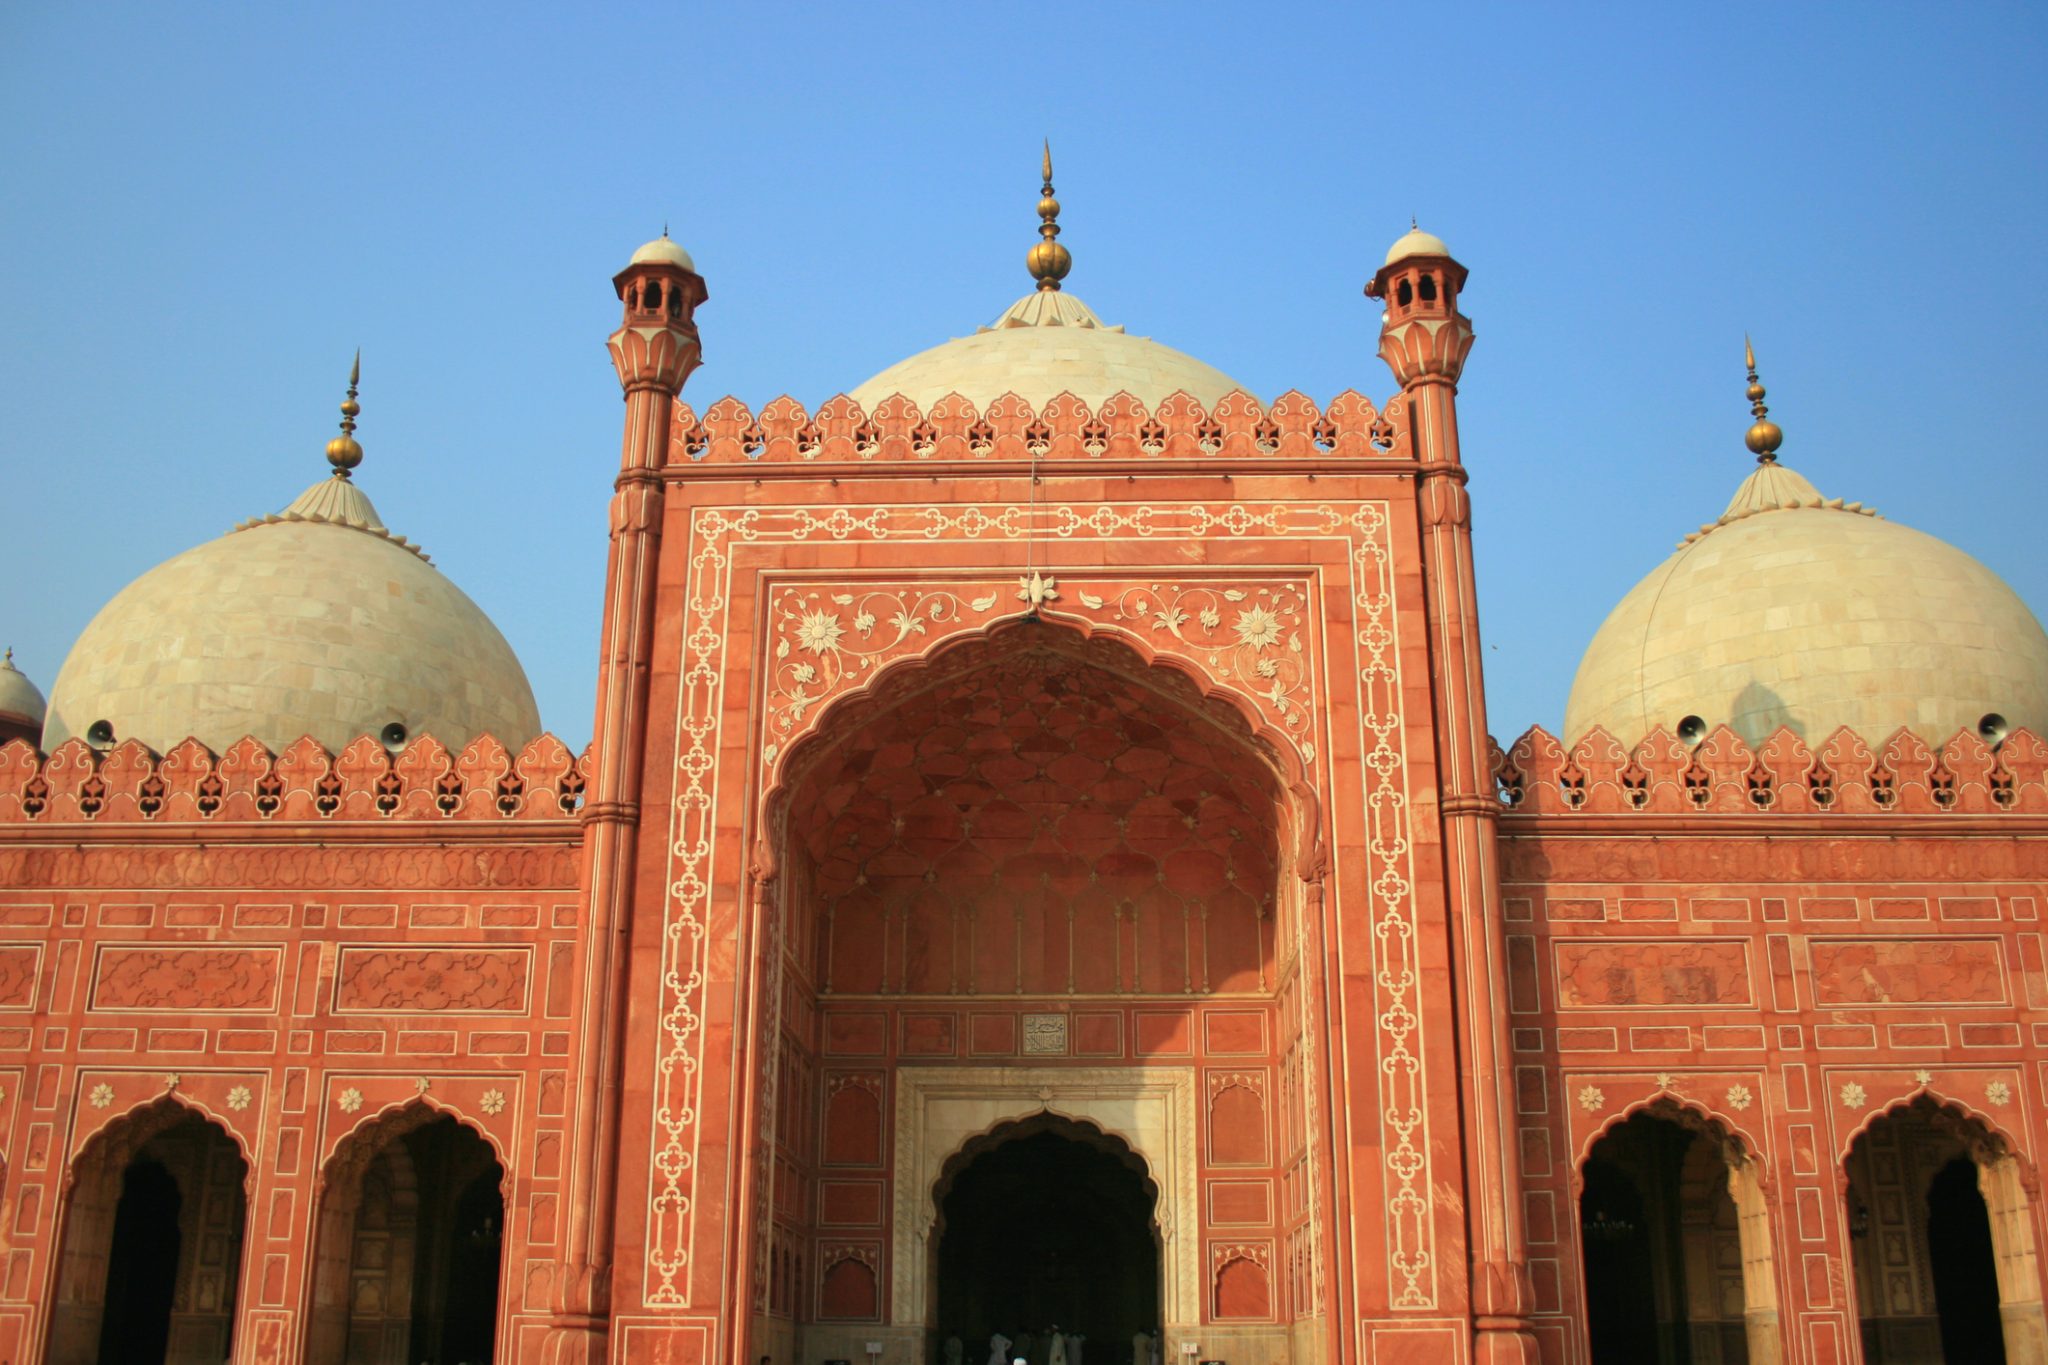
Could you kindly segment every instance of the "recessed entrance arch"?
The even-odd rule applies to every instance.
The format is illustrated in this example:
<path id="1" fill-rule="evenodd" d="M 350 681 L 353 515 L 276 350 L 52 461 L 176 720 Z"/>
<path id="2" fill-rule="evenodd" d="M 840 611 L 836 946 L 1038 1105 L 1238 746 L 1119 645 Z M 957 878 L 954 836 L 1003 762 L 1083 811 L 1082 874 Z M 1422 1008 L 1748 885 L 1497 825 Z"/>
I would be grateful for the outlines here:
<path id="1" fill-rule="evenodd" d="M 1111 1362 L 1136 1333 L 1160 1327 L 1160 1244 L 1156 1215 L 1159 1191 L 1141 1157 L 1094 1125 L 1046 1113 L 1010 1123 L 967 1143 L 945 1163 L 934 1198 L 939 1208 L 933 1251 L 939 1329 L 979 1349 L 995 1332 L 1015 1339 L 1079 1332 L 1096 1344 L 1086 1358 Z"/>
<path id="2" fill-rule="evenodd" d="M 223 1128 L 196 1111 L 168 1098 L 118 1121 L 92 1140 L 73 1167 L 47 1356 L 49 1365 L 213 1365 L 232 1355 L 246 1213 L 244 1182 L 248 1170 L 238 1145 Z"/>
<path id="3" fill-rule="evenodd" d="M 1665 1099 L 1612 1125 L 1589 1148 L 1579 1170 L 1579 1234 L 1590 1360 L 1596 1365 L 1675 1365 L 1696 1361 L 1774 1365 L 1782 1358 L 1771 1231 L 1758 1165 L 1724 1126 Z"/>
<path id="4" fill-rule="evenodd" d="M 1846 1214 L 1864 1359 L 1868 1362 L 1970 1361 L 1974 1365 L 2040 1359 L 2048 1343 L 2033 1232 L 2032 1209 L 2020 1160 L 1984 1122 L 1925 1095 L 1875 1118 L 1853 1141 L 1844 1164 Z"/>
<path id="5" fill-rule="evenodd" d="M 341 1365 L 372 1361 L 479 1362 L 494 1359 L 499 1311 L 504 1217 L 504 1171 L 489 1143 L 457 1118 L 421 1103 L 384 1117 L 346 1140 L 328 1164 L 316 1224 L 314 1271 L 305 1358 L 309 1365 Z"/>

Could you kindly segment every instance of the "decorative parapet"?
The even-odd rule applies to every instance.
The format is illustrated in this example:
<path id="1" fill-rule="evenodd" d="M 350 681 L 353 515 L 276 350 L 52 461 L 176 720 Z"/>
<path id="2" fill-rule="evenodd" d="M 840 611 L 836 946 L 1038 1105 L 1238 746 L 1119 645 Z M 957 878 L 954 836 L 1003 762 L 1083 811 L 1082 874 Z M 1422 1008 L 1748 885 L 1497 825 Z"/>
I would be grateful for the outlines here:
<path id="1" fill-rule="evenodd" d="M 1292 390 L 1267 406 L 1242 391 L 1223 396 L 1210 410 L 1186 393 L 1171 394 L 1152 410 L 1126 392 L 1114 395 L 1093 408 L 1069 393 L 1056 396 L 1037 409 L 1016 394 L 1001 395 L 982 410 L 955 393 L 923 410 L 900 394 L 881 400 L 870 411 L 845 394 L 829 399 L 813 413 L 787 396 L 774 399 L 757 415 L 735 397 L 721 398 L 701 415 L 684 403 L 675 407 L 669 450 L 670 466 L 733 464 L 1054 461 L 1136 461 L 1206 459 L 1262 461 L 1413 460 L 1404 399 L 1396 396 L 1382 410 L 1356 391 L 1345 391 L 1323 406 Z"/>
<path id="2" fill-rule="evenodd" d="M 574 819 L 580 808 L 591 755 L 575 756 L 555 736 L 543 734 L 514 755 L 491 735 L 480 736 L 456 755 L 432 735 L 421 736 L 393 755 L 373 736 L 358 737 L 334 756 L 308 736 L 274 755 L 254 738 L 243 738 L 218 755 L 190 738 L 159 756 L 132 739 L 102 754 L 74 736 L 44 756 L 20 739 L 0 747 L 0 825 L 90 822 L 95 824 L 266 821 L 530 821 Z"/>
<path id="3" fill-rule="evenodd" d="M 1965 729 L 1937 749 L 1911 731 L 1900 729 L 1876 752 L 1846 726 L 1834 733 L 1816 752 L 1789 728 L 1781 728 L 1756 749 L 1723 725 L 1692 747 L 1661 728 L 1653 731 L 1631 752 L 1597 726 L 1569 750 L 1541 727 L 1529 729 L 1507 752 L 1492 745 L 1493 771 L 1502 808 L 1518 814 L 1907 814 L 1924 815 L 2048 813 L 2048 743 L 2025 728 L 2012 732 L 1995 748 Z"/>

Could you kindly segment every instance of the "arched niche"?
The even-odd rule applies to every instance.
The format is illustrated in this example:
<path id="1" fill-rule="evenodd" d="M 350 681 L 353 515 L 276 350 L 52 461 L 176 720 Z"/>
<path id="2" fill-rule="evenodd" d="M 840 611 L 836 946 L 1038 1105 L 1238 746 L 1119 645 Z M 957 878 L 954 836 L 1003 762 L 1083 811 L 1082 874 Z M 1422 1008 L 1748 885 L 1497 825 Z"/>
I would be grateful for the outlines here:
<path id="1" fill-rule="evenodd" d="M 1856 1309 L 1867 1365 L 1922 1359 L 1970 1360 L 1975 1365 L 2048 1359 L 2048 1337 L 2034 1224 L 2031 1167 L 1990 1119 L 1925 1090 L 1867 1116 L 1852 1136 L 1842 1166 L 1842 1212 L 1849 1242 Z"/>
<path id="2" fill-rule="evenodd" d="M 1131 1166 L 1154 1198 L 1152 1227 L 1160 1252 L 1160 1307 L 1169 1336 L 1192 1328 L 1201 1321 L 1203 1276 L 1193 1211 L 1197 1208 L 1196 1136 L 1199 1122 L 1193 1076 L 1179 1069 L 1143 1068 L 916 1067 L 898 1071 L 895 1137 L 896 1204 L 891 1264 L 925 1269 L 926 1273 L 893 1275 L 891 1322 L 940 1329 L 930 1261 L 943 1228 L 944 1200 L 958 1174 L 979 1155 L 1013 1137 L 1051 1130 L 1093 1144 Z"/>
<path id="3" fill-rule="evenodd" d="M 231 1356 L 245 1257 L 248 1166 L 240 1145 L 223 1124 L 169 1095 L 111 1121 L 84 1144 L 67 1173 L 60 1248 L 49 1326 L 48 1365 L 88 1365 L 103 1359 L 147 1358 L 173 1365 L 215 1365 Z"/>
<path id="4" fill-rule="evenodd" d="M 1047 1112 L 1008 1122 L 965 1142 L 943 1165 L 932 1195 L 938 1213 L 929 1242 L 938 1330 L 979 1344 L 998 1330 L 1013 1337 L 1051 1327 L 1113 1343 L 1156 1328 L 1161 1320 L 1159 1190 L 1144 1159 L 1121 1139 L 1086 1121 Z"/>
<path id="5" fill-rule="evenodd" d="M 306 1365 L 346 1365 L 365 1360 L 479 1361 L 494 1358 L 502 1313 L 505 1212 L 510 1181 L 498 1151 L 481 1129 L 422 1099 L 378 1116 L 344 1137 L 323 1169 L 318 1186 L 304 1356 Z"/>
<path id="6" fill-rule="evenodd" d="M 1666 1097 L 1618 1114 L 1589 1140 L 1575 1172 L 1581 1293 L 1590 1361 L 1597 1365 L 1719 1360 L 1728 1364 L 1777 1365 L 1783 1356 L 1772 1223 L 1760 1165 L 1740 1138 L 1714 1117 Z"/>
<path id="7" fill-rule="evenodd" d="M 1261 731 L 1255 710 L 1169 658 L 1148 659 L 1121 638 L 1038 621 L 965 636 L 884 669 L 870 684 L 830 706 L 788 755 L 768 804 L 774 864 L 793 948 L 825 995 L 1263 994 L 1275 987 L 1295 878 L 1316 843 L 1315 806 L 1288 745 Z"/>

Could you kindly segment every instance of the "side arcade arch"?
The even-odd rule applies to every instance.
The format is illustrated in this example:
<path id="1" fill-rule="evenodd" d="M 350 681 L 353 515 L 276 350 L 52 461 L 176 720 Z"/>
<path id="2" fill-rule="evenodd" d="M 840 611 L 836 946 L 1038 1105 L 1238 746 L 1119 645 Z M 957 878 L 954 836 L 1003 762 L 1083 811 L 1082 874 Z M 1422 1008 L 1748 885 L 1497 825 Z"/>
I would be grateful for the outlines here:
<path id="1" fill-rule="evenodd" d="M 1842 1212 L 1851 1253 L 1853 1295 L 1867 1365 L 1938 1360 L 1982 1365 L 2048 1359 L 2048 1325 L 2033 1209 L 2039 1178 L 2012 1135 L 1991 1117 L 1925 1087 L 1868 1113 L 1847 1138 L 1840 1165 Z"/>
<path id="2" fill-rule="evenodd" d="M 1716 1116 L 1667 1095 L 1619 1113 L 1588 1140 L 1575 1170 L 1583 1315 L 1592 1365 L 1672 1365 L 1709 1358 L 1730 1365 L 1778 1365 L 1784 1358 L 1773 1226 L 1762 1164 L 1741 1136 Z"/>
<path id="3" fill-rule="evenodd" d="M 371 1119 L 342 1140 L 322 1171 L 317 1193 L 304 1355 L 305 1365 L 358 1365 L 386 1361 L 490 1361 L 496 1354 L 502 1306 L 505 1212 L 510 1183 L 501 1155 L 483 1131 L 445 1108 L 419 1099 Z"/>
<path id="4" fill-rule="evenodd" d="M 238 1139 L 222 1124 L 174 1095 L 166 1095 L 110 1122 L 85 1143 L 67 1173 L 45 1358 L 49 1365 L 89 1365 L 102 1360 L 151 1360 L 173 1365 L 216 1365 L 234 1354 L 234 1330 L 245 1270 L 248 1164 Z"/>

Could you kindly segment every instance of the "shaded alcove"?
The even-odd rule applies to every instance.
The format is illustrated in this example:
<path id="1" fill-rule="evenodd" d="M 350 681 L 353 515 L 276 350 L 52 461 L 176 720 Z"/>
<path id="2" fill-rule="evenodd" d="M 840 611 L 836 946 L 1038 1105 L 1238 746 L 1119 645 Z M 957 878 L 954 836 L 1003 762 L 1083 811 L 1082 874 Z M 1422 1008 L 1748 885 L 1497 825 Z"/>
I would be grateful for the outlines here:
<path id="1" fill-rule="evenodd" d="M 845 995 L 1267 994 L 1277 985 L 1277 901 L 1289 808 L 1274 755 L 1230 702 L 1205 696 L 1184 672 L 1144 662 L 1129 645 L 1038 623 L 948 645 L 929 659 L 890 669 L 869 692 L 831 710 L 817 735 L 792 754 L 779 809 L 790 879 L 811 909 L 792 930 L 821 993 Z"/>
<path id="2" fill-rule="evenodd" d="M 1876 1118 L 1853 1142 L 1844 1165 L 1846 1211 L 1863 1356 L 1868 1365 L 1990 1365 L 2041 1358 L 2044 1348 L 2041 1291 L 2032 1235 L 2032 1213 L 2019 1163 L 1982 1123 L 1924 1098 Z"/>
<path id="3" fill-rule="evenodd" d="M 938 1337 L 956 1333 L 983 1357 L 991 1333 L 1042 1335 L 1053 1327 L 1086 1335 L 1085 1358 L 1095 1365 L 1115 1365 L 1136 1332 L 1160 1326 L 1161 1249 L 1155 1222 L 1157 1191 L 1142 1161 L 1125 1143 L 1087 1124 L 1042 1114 L 975 1141 L 949 1161 L 936 1191 L 940 1217 L 934 1240 Z"/>
<path id="4" fill-rule="evenodd" d="M 246 1219 L 245 1162 L 235 1141 L 220 1126 L 168 1099 L 116 1122 L 91 1142 L 76 1163 L 67 1208 L 47 1358 L 51 1365 L 214 1365 L 231 1355 Z"/>
<path id="5" fill-rule="evenodd" d="M 502 1275 L 505 1173 L 487 1142 L 456 1119 L 419 1104 L 379 1121 L 348 1139 L 329 1164 L 317 1222 L 312 1310 L 308 1326 L 306 1365 L 377 1365 L 391 1361 L 446 1365 L 494 1359 Z"/>
<path id="6" fill-rule="evenodd" d="M 1594 1144 L 1581 1168 L 1580 1230 L 1590 1358 L 1594 1365 L 1741 1365 L 1752 1360 L 1745 1309 L 1743 1222 L 1731 1192 L 1731 1166 L 1724 1138 L 1673 1114 L 1642 1112 L 1617 1125 Z"/>

